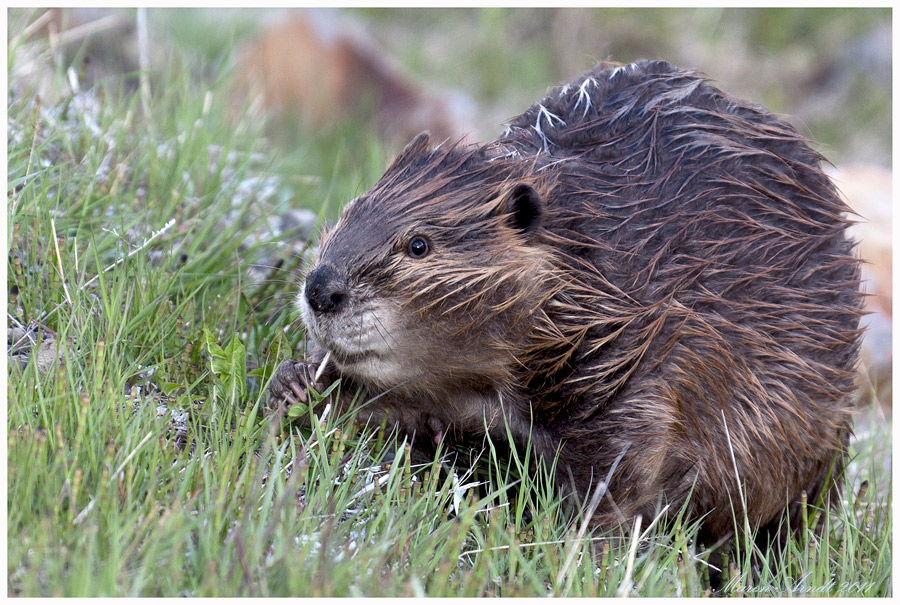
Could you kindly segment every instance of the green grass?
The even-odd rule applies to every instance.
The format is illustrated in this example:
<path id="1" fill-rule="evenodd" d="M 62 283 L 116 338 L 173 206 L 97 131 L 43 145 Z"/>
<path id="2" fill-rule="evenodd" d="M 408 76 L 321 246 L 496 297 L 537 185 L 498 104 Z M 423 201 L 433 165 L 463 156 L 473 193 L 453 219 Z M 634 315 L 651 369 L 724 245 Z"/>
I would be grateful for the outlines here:
<path id="1" fill-rule="evenodd" d="M 354 129 L 294 137 L 290 154 L 252 128 L 234 127 L 228 116 L 226 82 L 200 79 L 176 56 L 160 75 L 146 115 L 137 96 L 73 94 L 49 52 L 37 44 L 10 48 L 10 66 L 18 53 L 30 53 L 53 74 L 53 87 L 37 92 L 31 82 L 10 76 L 8 142 L 8 322 L 28 328 L 63 362 L 41 363 L 35 351 L 10 357 L 8 383 L 8 593 L 17 596 L 224 596 L 351 595 L 508 596 L 705 595 L 712 556 L 693 541 L 694 527 L 677 522 L 664 526 L 645 518 L 638 533 L 582 533 L 580 508 L 564 505 L 546 470 L 533 471 L 530 452 L 508 457 L 488 446 L 470 473 L 469 455 L 414 461 L 404 441 L 378 427 L 360 427 L 317 406 L 306 428 L 261 415 L 267 378 L 281 360 L 300 354 L 302 334 L 291 306 L 290 270 L 301 263 L 300 254 L 271 234 L 267 219 L 301 204 L 335 217 L 340 204 L 372 184 L 387 161 L 373 137 L 361 145 L 349 138 Z M 755 553 L 742 541 L 733 547 L 730 594 L 783 594 L 823 587 L 828 595 L 892 595 L 891 483 L 883 462 L 891 427 L 873 422 L 874 429 L 856 443 L 844 504 L 826 515 L 823 534 L 804 531 L 781 553 Z M 281 268 L 259 280 L 257 271 L 281 261 Z M 863 480 L 869 489 L 856 498 Z"/>

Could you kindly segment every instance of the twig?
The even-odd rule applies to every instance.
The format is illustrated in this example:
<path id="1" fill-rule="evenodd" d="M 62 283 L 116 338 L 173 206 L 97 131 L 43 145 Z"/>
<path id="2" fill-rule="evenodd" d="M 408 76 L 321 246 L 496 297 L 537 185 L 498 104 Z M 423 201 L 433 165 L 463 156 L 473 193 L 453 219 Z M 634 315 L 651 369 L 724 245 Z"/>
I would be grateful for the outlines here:
<path id="1" fill-rule="evenodd" d="M 37 343 L 33 336 L 28 332 L 26 331 L 23 336 L 11 345 L 11 350 L 15 350 L 19 348 L 26 340 L 30 342 L 30 348 L 33 348 Z"/>
<path id="2" fill-rule="evenodd" d="M 46 11 L 32 23 L 24 29 L 22 33 L 14 38 L 9 44 L 9 48 L 13 48 L 22 41 L 26 40 L 39 29 L 50 21 L 53 16 L 53 9 L 51 9 Z"/>
<path id="3" fill-rule="evenodd" d="M 119 17 L 115 15 L 109 15 L 83 24 L 63 31 L 59 35 L 59 40 L 61 44 L 77 41 L 99 32 L 115 27 L 121 22 Z"/>
<path id="4" fill-rule="evenodd" d="M 57 26 L 51 19 L 48 23 L 48 39 L 52 55 L 57 65 L 62 65 L 62 57 L 58 34 L 59 34 Z"/>
<path id="5" fill-rule="evenodd" d="M 320 426 L 324 429 L 326 419 L 331 409 L 331 403 L 327 403 L 322 413 L 319 418 Z"/>
<path id="6" fill-rule="evenodd" d="M 108 485 L 118 476 L 130 460 L 135 456 L 138 451 L 153 435 L 153 431 L 150 431 L 132 451 L 119 466 L 111 476 L 107 484 Z"/>
<path id="7" fill-rule="evenodd" d="M 360 497 L 375 490 L 377 488 L 382 486 L 390 480 L 390 474 L 386 474 L 365 485 L 365 486 L 350 497 L 348 507 L 353 504 Z"/>
<path id="8" fill-rule="evenodd" d="M 71 65 L 66 71 L 67 79 L 73 95 L 77 95 L 80 91 L 80 86 L 77 74 L 74 69 Z"/>
<path id="9" fill-rule="evenodd" d="M 51 227 L 54 245 L 58 263 L 58 268 L 62 282 L 66 299 L 70 306 L 72 306 L 72 301 L 66 285 L 65 275 L 62 264 L 60 252 L 59 250 L 57 234 L 55 226 L 55 221 L 51 214 Z"/>
<path id="10" fill-rule="evenodd" d="M 457 556 L 460 557 L 487 552 L 502 550 L 508 550 L 511 545 L 502 545 L 483 549 L 475 549 L 462 552 Z M 564 544 L 570 541 L 567 539 L 565 540 L 558 540 L 527 543 L 523 543 L 515 545 L 519 548 L 527 547 L 544 546 L 556 544 Z M 611 538 L 605 536 L 593 536 L 595 537 L 583 538 L 582 542 L 592 542 L 608 540 Z"/>
<path id="11" fill-rule="evenodd" d="M 327 352 L 316 372 L 314 378 L 314 382 L 317 383 L 323 373 L 326 366 L 330 360 L 331 356 L 331 352 Z"/>
<path id="12" fill-rule="evenodd" d="M 651 530 L 655 527 L 657 523 L 671 506 L 667 504 L 666 506 L 662 508 L 653 520 L 647 527 L 641 535 L 639 540 L 643 541 L 649 534 Z"/>
<path id="13" fill-rule="evenodd" d="M 79 525 L 95 506 L 95 500 L 92 498 L 90 498 L 89 502 L 83 510 L 73 519 L 72 524 L 75 525 Z"/>
<path id="14" fill-rule="evenodd" d="M 639 534 L 642 519 L 641 515 L 636 515 L 635 522 L 625 573 L 625 575 L 619 589 L 618 597 L 623 598 L 628 597 L 631 589 L 634 563 L 636 553 L 636 549 L 639 539 L 638 532 Z"/>
<path id="15" fill-rule="evenodd" d="M 708 549 L 702 553 L 688 553 L 687 558 L 692 561 L 706 566 L 716 571 L 721 571 L 720 568 L 702 559 L 701 554 L 710 552 L 713 549 Z M 648 540 L 648 543 L 660 548 L 663 548 L 673 552 L 676 548 L 670 545 L 654 540 Z"/>
<path id="16" fill-rule="evenodd" d="M 151 101 L 148 71 L 149 69 L 149 44 L 146 7 L 137 8 L 137 25 L 140 75 L 139 77 L 142 105 L 146 116 L 150 116 L 150 101 Z"/>
<path id="17" fill-rule="evenodd" d="M 738 496 L 740 497 L 744 513 L 744 525 L 747 537 L 750 535 L 749 519 L 747 513 L 744 493 L 734 452 L 729 430 L 728 431 L 727 421 L 724 413 L 724 409 L 720 409 L 721 415 L 726 434 L 726 439 L 729 446 L 729 450 L 736 478 L 738 490 Z"/>
<path id="18" fill-rule="evenodd" d="M 152 241 L 167 231 L 176 223 L 174 218 L 168 221 L 161 229 L 154 233 L 140 246 L 123 257 L 119 259 L 104 269 L 101 273 L 105 273 L 143 249 Z M 97 280 L 100 274 L 98 274 L 89 280 L 83 285 L 86 287 L 92 284 L 96 280 Z"/>

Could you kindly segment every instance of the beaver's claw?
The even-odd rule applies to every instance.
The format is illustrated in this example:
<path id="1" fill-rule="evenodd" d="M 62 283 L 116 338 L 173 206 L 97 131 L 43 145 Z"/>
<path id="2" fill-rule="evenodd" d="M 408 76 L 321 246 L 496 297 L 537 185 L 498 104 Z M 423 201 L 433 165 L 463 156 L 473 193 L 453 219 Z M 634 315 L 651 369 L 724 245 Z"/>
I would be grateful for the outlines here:
<path id="1" fill-rule="evenodd" d="M 271 381 L 269 385 L 269 407 L 273 409 L 282 404 L 294 405 L 298 403 L 305 403 L 309 400 L 307 392 L 311 389 L 319 392 L 323 391 L 323 386 L 315 381 L 315 375 L 318 365 L 310 363 L 288 360 L 281 363 Z"/>

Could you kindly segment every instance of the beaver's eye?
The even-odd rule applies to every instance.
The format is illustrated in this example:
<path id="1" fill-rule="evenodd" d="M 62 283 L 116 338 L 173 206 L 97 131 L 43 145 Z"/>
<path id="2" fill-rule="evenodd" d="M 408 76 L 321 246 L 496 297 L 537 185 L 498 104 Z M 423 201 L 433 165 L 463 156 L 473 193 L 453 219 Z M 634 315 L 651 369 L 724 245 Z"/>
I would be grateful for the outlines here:
<path id="1" fill-rule="evenodd" d="M 427 241 L 421 237 L 415 237 L 410 242 L 408 248 L 409 255 L 414 258 L 419 259 L 425 257 L 429 251 L 429 247 Z"/>

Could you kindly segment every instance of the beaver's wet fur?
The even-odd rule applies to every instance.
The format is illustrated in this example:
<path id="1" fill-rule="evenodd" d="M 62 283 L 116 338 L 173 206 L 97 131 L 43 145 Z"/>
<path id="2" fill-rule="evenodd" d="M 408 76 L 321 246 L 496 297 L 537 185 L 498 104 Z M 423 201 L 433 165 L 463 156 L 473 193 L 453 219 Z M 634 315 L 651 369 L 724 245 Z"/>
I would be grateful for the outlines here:
<path id="1" fill-rule="evenodd" d="M 323 237 L 317 262 L 298 296 L 316 362 L 328 351 L 333 361 L 323 384 L 343 375 L 345 394 L 360 386 L 371 396 L 385 393 L 365 410 L 366 415 L 384 416 L 418 438 L 471 440 L 485 433 L 523 445 L 528 438 L 546 460 L 559 455 L 557 483 L 584 498 L 614 469 L 593 520 L 600 527 L 628 523 L 639 513 L 647 520 L 665 503 L 678 510 L 690 493 L 691 518 L 703 517 L 701 536 L 708 543 L 731 533 L 746 513 L 753 529 L 773 530 L 790 506 L 792 527 L 799 527 L 798 504 L 804 490 L 810 502 L 838 492 L 851 425 L 860 317 L 859 268 L 845 231 L 848 210 L 819 166 L 822 159 L 790 125 L 761 107 L 722 93 L 697 73 L 646 60 L 629 66 L 603 64 L 553 92 L 513 121 L 501 138 L 483 145 L 432 144 L 426 134 L 411 142 L 372 190 L 348 204 L 336 226 Z M 297 401 L 311 382 L 306 363 L 284 362 L 269 388 L 274 399 Z"/>

